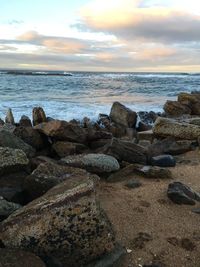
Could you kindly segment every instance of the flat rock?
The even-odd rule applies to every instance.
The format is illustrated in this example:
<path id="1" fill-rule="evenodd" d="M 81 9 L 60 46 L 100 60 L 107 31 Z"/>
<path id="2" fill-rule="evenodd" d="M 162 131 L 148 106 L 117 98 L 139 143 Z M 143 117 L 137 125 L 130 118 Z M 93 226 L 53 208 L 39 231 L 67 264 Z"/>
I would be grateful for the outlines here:
<path id="1" fill-rule="evenodd" d="M 166 167 L 174 167 L 176 165 L 176 161 L 174 157 L 170 155 L 160 155 L 158 156 L 152 157 L 151 159 L 151 163 L 153 166 Z"/>
<path id="2" fill-rule="evenodd" d="M 168 187 L 167 194 L 168 196 L 174 203 L 179 204 L 195 205 L 195 201 L 200 201 L 200 194 L 192 190 L 191 188 L 184 184 L 180 182 L 172 182 L 174 183 L 170 183 Z"/>
<path id="3" fill-rule="evenodd" d="M 18 149 L 14 149 L 6 147 L 0 147 L 0 175 L 2 175 L 6 173 L 9 173 L 14 172 L 18 170 L 22 170 L 28 165 L 29 161 L 26 155 L 22 150 Z"/>
<path id="4" fill-rule="evenodd" d="M 56 259 L 64 266 L 76 267 L 86 265 L 105 254 L 111 252 L 115 246 L 115 237 L 110 223 L 107 217 L 100 207 L 96 198 L 95 181 L 90 178 L 81 176 L 66 181 L 52 188 L 43 196 L 30 203 L 14 213 L 0 225 L 0 239 L 6 248 L 19 248 L 32 252 L 41 257 L 45 257 L 49 255 Z"/>
<path id="5" fill-rule="evenodd" d="M 89 175 L 85 170 L 68 166 L 64 166 L 56 164 L 52 162 L 45 162 L 47 163 L 42 163 L 24 180 L 23 187 L 27 197 L 27 200 L 30 201 L 41 196 L 54 186 L 70 178 L 80 176 L 80 175 L 89 177 Z"/>
<path id="6" fill-rule="evenodd" d="M 53 137 L 56 140 L 63 141 L 67 141 L 81 143 L 85 143 L 87 139 L 87 133 L 86 129 L 82 128 L 78 125 L 64 121 L 60 120 L 55 120 L 44 123 L 39 124 L 33 128 L 37 129 L 40 132 L 44 134 L 49 137 Z"/>
<path id="7" fill-rule="evenodd" d="M 162 168 L 157 166 L 141 166 L 137 165 L 139 166 L 135 166 L 135 171 L 139 174 L 147 178 L 160 179 L 170 179 L 172 178 L 172 174 L 170 170 L 166 168 Z"/>
<path id="8" fill-rule="evenodd" d="M 102 154 L 87 154 L 85 155 L 79 155 L 69 156 L 62 159 L 62 162 L 70 166 L 86 169 L 88 171 L 95 173 L 108 173 L 116 171 L 120 169 L 120 167 L 118 161 L 113 157 L 108 155 Z"/>
<path id="9" fill-rule="evenodd" d="M 15 149 L 19 149 L 24 151 L 28 157 L 30 157 L 34 156 L 35 152 L 35 149 L 26 143 L 21 139 L 12 133 L 8 131 L 3 129 L 4 130 L 0 130 L 0 146 L 3 147 L 7 147 Z"/>
<path id="10" fill-rule="evenodd" d="M 165 137 L 171 136 L 174 137 L 178 139 L 193 140 L 197 140 L 197 139 L 200 135 L 200 126 L 192 124 L 187 123 L 183 123 L 177 122 L 174 120 L 161 117 L 158 117 L 155 123 L 153 128 L 153 132 L 156 136 Z"/>
<path id="11" fill-rule="evenodd" d="M 44 267 L 46 266 L 39 257 L 29 252 L 16 249 L 7 249 L 3 248 L 2 250 L 0 247 L 0 267 L 40 267 Z"/>
<path id="12" fill-rule="evenodd" d="M 116 123 L 125 127 L 126 127 L 130 128 L 135 127 L 137 119 L 137 113 L 126 107 L 122 104 L 118 102 L 114 102 L 111 109 L 110 116 L 111 121 L 112 121 Z"/>

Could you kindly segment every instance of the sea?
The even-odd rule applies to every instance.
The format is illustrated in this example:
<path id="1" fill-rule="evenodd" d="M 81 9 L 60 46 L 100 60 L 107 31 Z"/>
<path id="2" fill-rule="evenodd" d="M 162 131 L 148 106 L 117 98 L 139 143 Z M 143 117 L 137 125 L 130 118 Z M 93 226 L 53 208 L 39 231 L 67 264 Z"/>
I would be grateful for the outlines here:
<path id="1" fill-rule="evenodd" d="M 0 71 L 0 118 L 4 119 L 7 109 L 11 107 L 16 121 L 23 115 L 31 116 L 33 107 L 43 107 L 47 116 L 54 118 L 66 120 L 76 119 L 81 121 L 85 116 L 95 121 L 98 117 L 99 113 L 109 114 L 113 102 L 118 101 L 135 111 L 148 111 L 163 112 L 163 106 L 166 100 L 175 100 L 178 94 L 182 92 L 200 91 L 200 73 L 131 73 L 75 72 L 68 73 L 64 72 L 21 71 Z"/>

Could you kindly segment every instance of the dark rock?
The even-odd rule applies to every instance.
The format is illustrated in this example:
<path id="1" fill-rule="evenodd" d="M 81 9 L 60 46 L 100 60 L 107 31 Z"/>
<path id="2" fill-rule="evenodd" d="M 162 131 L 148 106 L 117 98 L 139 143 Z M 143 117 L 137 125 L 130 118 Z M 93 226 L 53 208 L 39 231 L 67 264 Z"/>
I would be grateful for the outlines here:
<path id="1" fill-rule="evenodd" d="M 107 177 L 106 181 L 111 182 L 117 182 L 126 180 L 130 176 L 132 176 L 135 172 L 136 166 L 133 164 L 129 164 L 129 165 L 125 167 L 114 173 L 113 173 L 108 177 Z"/>
<path id="2" fill-rule="evenodd" d="M 174 203 L 179 204 L 195 205 L 195 201 L 200 201 L 200 194 L 194 191 L 189 187 L 180 182 L 172 182 L 174 183 L 170 183 L 168 187 L 167 194 L 168 196 Z"/>
<path id="3" fill-rule="evenodd" d="M 166 168 L 162 168 L 155 166 L 141 166 L 137 165 L 139 166 L 135 166 L 135 172 L 139 174 L 140 175 L 144 176 L 145 178 L 160 179 L 170 179 L 172 178 L 172 174 L 170 170 Z"/>
<path id="4" fill-rule="evenodd" d="M 169 137 L 162 140 L 159 140 L 155 142 L 148 147 L 148 156 L 151 157 L 160 155 L 164 154 L 177 155 L 182 154 L 186 152 L 190 151 L 194 149 L 194 142 L 190 140 L 176 140 L 173 138 L 172 138 Z"/>
<path id="5" fill-rule="evenodd" d="M 81 143 L 85 143 L 87 139 L 87 129 L 82 128 L 79 126 L 75 124 L 69 123 L 65 121 L 58 120 L 54 120 L 49 122 L 40 124 L 34 127 L 36 129 L 47 136 L 52 137 L 56 140 L 63 141 L 67 141 Z"/>
<path id="6" fill-rule="evenodd" d="M 125 127 L 131 127 L 129 128 L 135 127 L 137 119 L 137 113 L 126 107 L 120 103 L 118 102 L 114 102 L 111 109 L 110 115 L 111 121 L 115 122 L 116 123 Z"/>
<path id="7" fill-rule="evenodd" d="M 20 126 L 25 127 L 32 127 L 32 123 L 29 117 L 24 115 L 23 115 L 20 120 L 19 123 Z"/>
<path id="8" fill-rule="evenodd" d="M 34 126 L 47 121 L 45 112 L 44 111 L 41 107 L 37 107 L 33 108 L 32 114 L 33 120 L 33 124 Z"/>
<path id="9" fill-rule="evenodd" d="M 33 267 L 45 267 L 45 265 L 39 257 L 29 252 L 20 250 L 18 249 L 10 249 L 0 248 L 0 267 L 28 267 L 26 266 Z"/>
<path id="10" fill-rule="evenodd" d="M 0 146 L 3 147 L 7 147 L 15 149 L 20 149 L 24 151 L 28 157 L 30 157 L 34 156 L 35 152 L 34 148 L 29 145 L 26 143 L 21 139 L 12 133 L 4 130 L 0 130 Z"/>
<path id="11" fill-rule="evenodd" d="M 13 114 L 11 109 L 9 108 L 7 111 L 5 121 L 5 123 L 8 123 L 14 125 L 15 123 Z"/>
<path id="12" fill-rule="evenodd" d="M 40 150 L 44 148 L 45 146 L 45 142 L 44 137 L 42 137 L 40 133 L 36 130 L 31 127 L 25 126 L 27 127 L 17 127 L 14 132 L 14 134 L 20 138 L 26 143 L 38 150 Z M 46 142 L 47 144 L 47 141 Z"/>
<path id="13" fill-rule="evenodd" d="M 131 180 L 125 184 L 125 186 L 132 189 L 140 187 L 142 184 L 139 180 L 133 179 Z"/>
<path id="14" fill-rule="evenodd" d="M 110 117 L 108 115 L 104 114 L 99 114 L 97 123 L 102 127 L 109 128 L 111 123 L 110 121 Z"/>
<path id="15" fill-rule="evenodd" d="M 88 129 L 87 136 L 87 141 L 90 142 L 99 140 L 104 139 L 112 139 L 112 133 L 102 130 L 98 130 L 98 131 L 94 129 Z"/>
<path id="16" fill-rule="evenodd" d="M 98 140 L 90 142 L 89 147 L 90 145 L 90 148 L 95 150 L 103 147 L 106 145 L 110 144 L 111 140 L 109 139 L 102 139 Z"/>
<path id="17" fill-rule="evenodd" d="M 87 172 L 84 170 L 67 166 L 64 166 L 56 164 L 52 162 L 47 162 L 45 163 L 41 163 L 24 181 L 23 188 L 26 194 L 27 200 L 28 202 L 41 196 L 54 186 L 70 178 L 75 177 L 82 175 L 88 176 Z"/>
<path id="18" fill-rule="evenodd" d="M 46 156 L 36 156 L 38 157 L 32 158 L 30 160 L 30 164 L 29 164 L 31 171 L 31 172 L 37 168 L 41 163 L 52 163 L 57 164 L 57 161 L 56 160 Z"/>
<path id="19" fill-rule="evenodd" d="M 83 153 L 88 150 L 88 147 L 82 144 L 78 143 L 69 142 L 65 141 L 56 141 L 52 146 L 52 148 L 60 158 L 66 157 L 66 156 L 70 155 L 79 154 Z"/>
<path id="20" fill-rule="evenodd" d="M 3 126 L 5 124 L 3 120 L 0 118 L 0 126 Z"/>
<path id="21" fill-rule="evenodd" d="M 84 155 L 79 155 L 69 156 L 62 159 L 61 161 L 66 164 L 70 166 L 86 169 L 86 170 L 91 172 L 94 173 L 110 173 L 119 170 L 120 168 L 118 161 L 113 157 L 108 155 L 100 154 L 82 154 Z"/>
<path id="22" fill-rule="evenodd" d="M 6 173 L 10 173 L 15 172 L 19 170 L 22 170 L 26 168 L 29 162 L 28 158 L 27 158 L 25 153 L 22 150 L 9 148 L 7 147 L 0 147 L 0 176 Z"/>
<path id="23" fill-rule="evenodd" d="M 113 138 L 111 144 L 107 147 L 105 149 L 105 153 L 110 155 L 114 157 L 120 161 L 125 161 L 131 163 L 137 163 L 146 164 L 147 161 L 146 150 L 144 147 L 138 145 L 131 142 L 126 141 L 122 141 L 115 138 Z"/>
<path id="24" fill-rule="evenodd" d="M 139 119 L 144 123 L 147 125 L 152 125 L 154 123 L 158 116 L 158 114 L 152 111 L 149 112 L 145 111 L 142 111 L 138 112 Z"/>
<path id="25" fill-rule="evenodd" d="M 200 208 L 195 208 L 197 209 L 192 209 L 192 213 L 193 212 L 197 214 L 200 214 Z"/>
<path id="26" fill-rule="evenodd" d="M 152 129 L 152 126 L 145 123 L 141 121 L 138 123 L 138 127 L 136 128 L 138 132 L 148 131 L 148 130 Z"/>
<path id="27" fill-rule="evenodd" d="M 163 108 L 167 115 L 170 116 L 176 116 L 174 117 L 182 116 L 184 114 L 191 114 L 192 111 L 191 111 L 190 107 L 187 106 L 182 104 L 177 101 L 173 101 L 167 100 Z"/>
<path id="28" fill-rule="evenodd" d="M 45 257 L 49 255 L 59 261 L 64 266 L 74 267 L 87 265 L 91 262 L 112 251 L 115 246 L 115 237 L 110 223 L 107 217 L 97 202 L 95 191 L 95 182 L 89 177 L 80 176 L 80 177 L 70 179 L 54 187 L 43 196 L 23 207 L 3 221 L 0 227 L 0 239 L 7 248 L 15 247 L 32 252 L 41 257 Z"/>
<path id="29" fill-rule="evenodd" d="M 5 219 L 15 211 L 20 208 L 21 208 L 21 205 L 15 203 L 9 202 L 6 200 L 1 196 L 0 197 L 0 221 Z"/>
<path id="30" fill-rule="evenodd" d="M 151 159 L 151 163 L 153 166 L 166 167 L 174 167 L 176 165 L 176 161 L 174 157 L 170 155 L 160 155 L 158 156 L 152 157 Z"/>

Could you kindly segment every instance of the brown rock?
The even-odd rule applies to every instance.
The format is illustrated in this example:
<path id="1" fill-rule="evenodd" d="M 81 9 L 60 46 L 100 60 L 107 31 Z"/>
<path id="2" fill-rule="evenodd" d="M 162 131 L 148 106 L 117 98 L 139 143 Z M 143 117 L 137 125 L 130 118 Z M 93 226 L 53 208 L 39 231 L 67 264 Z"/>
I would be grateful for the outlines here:
<path id="1" fill-rule="evenodd" d="M 8 248 L 18 248 L 30 251 L 42 257 L 50 255 L 59 261 L 62 266 L 68 266 L 73 267 L 82 266 L 100 257 L 104 254 L 113 250 L 114 246 L 114 234 L 110 223 L 105 214 L 101 209 L 97 201 L 95 193 L 95 182 L 90 178 L 82 176 L 70 179 L 58 185 L 50 190 L 42 197 L 30 203 L 14 213 L 0 225 L 0 238 L 3 244 Z"/>
<path id="2" fill-rule="evenodd" d="M 33 118 L 33 124 L 34 126 L 47 121 L 46 116 L 44 110 L 40 107 L 37 107 L 33 108 L 32 114 Z"/>
<path id="3" fill-rule="evenodd" d="M 5 121 L 5 123 L 8 123 L 14 125 L 15 123 L 13 114 L 11 109 L 9 108 L 7 111 Z"/>
<path id="4" fill-rule="evenodd" d="M 193 115 L 200 115 L 200 95 L 198 94 L 181 93 L 178 96 L 178 102 L 184 105 L 186 105 L 190 108 L 192 112 L 190 113 Z"/>
<path id="5" fill-rule="evenodd" d="M 147 152 L 145 148 L 134 143 L 126 141 L 122 141 L 115 138 L 113 138 L 111 144 L 107 147 L 105 149 L 105 153 L 111 155 L 120 161 L 125 161 L 131 163 L 138 163 L 145 164 L 147 160 L 146 153 Z"/>
<path id="6" fill-rule="evenodd" d="M 126 107 L 120 103 L 118 102 L 114 102 L 111 109 L 110 115 L 111 121 L 115 122 L 116 123 L 125 127 L 131 127 L 129 128 L 135 127 L 137 119 L 137 113 Z"/>
<path id="7" fill-rule="evenodd" d="M 88 149 L 89 148 L 84 145 L 79 143 L 75 143 L 64 141 L 56 141 L 52 146 L 52 148 L 60 158 L 66 157 L 66 156 L 75 154 L 79 154 L 83 153 L 88 150 Z"/>
<path id="8" fill-rule="evenodd" d="M 20 120 L 19 123 L 20 126 L 25 127 L 32 127 L 32 124 L 30 118 L 27 116 L 23 115 Z"/>
<path id="9" fill-rule="evenodd" d="M 175 120 L 159 117 L 156 121 L 153 128 L 153 133 L 157 136 L 163 137 L 167 137 L 169 136 L 174 137 L 178 139 L 193 140 L 197 140 L 197 139 L 200 135 L 200 127 L 196 125 L 194 125 L 187 123 L 180 123 L 175 121 Z"/>
<path id="10" fill-rule="evenodd" d="M 44 267 L 46 266 L 39 257 L 29 252 L 20 250 L 18 249 L 1 249 L 0 247 L 0 267 L 28 267 L 26 266 L 33 267 Z"/>
<path id="11" fill-rule="evenodd" d="M 167 100 L 163 108 L 167 115 L 172 116 L 176 116 L 176 117 L 180 116 L 184 114 L 191 114 L 192 111 L 191 110 L 189 106 L 179 103 L 181 102 L 175 101 L 173 101 Z"/>
<path id="12" fill-rule="evenodd" d="M 73 142 L 82 143 L 86 142 L 87 138 L 87 133 L 86 129 L 82 128 L 79 126 L 75 124 L 69 123 L 65 121 L 59 120 L 55 120 L 49 122 L 40 124 L 34 127 L 36 129 L 47 136 L 55 138 L 56 140 L 65 141 L 69 141 Z"/>

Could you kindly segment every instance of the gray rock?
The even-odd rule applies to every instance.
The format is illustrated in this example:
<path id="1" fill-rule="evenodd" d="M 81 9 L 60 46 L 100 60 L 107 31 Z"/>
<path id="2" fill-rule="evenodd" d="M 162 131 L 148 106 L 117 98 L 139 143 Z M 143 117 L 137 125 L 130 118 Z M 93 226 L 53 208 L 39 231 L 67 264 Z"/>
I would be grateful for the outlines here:
<path id="1" fill-rule="evenodd" d="M 21 139 L 12 133 L 5 130 L 0 130 L 0 146 L 3 147 L 7 147 L 15 149 L 20 149 L 24 151 L 28 157 L 30 157 L 34 156 L 35 152 L 34 148 L 33 148 L 29 145 L 26 143 Z"/>
<path id="2" fill-rule="evenodd" d="M 96 173 L 108 173 L 116 171 L 120 169 L 120 167 L 118 161 L 113 157 L 108 155 L 100 154 L 87 154 L 85 155 L 81 154 L 83 155 L 78 155 L 70 156 L 63 158 L 62 161 L 63 162 L 68 165 L 71 166 L 85 169 L 91 172 Z"/>
<path id="3" fill-rule="evenodd" d="M 170 179 L 172 178 L 172 174 L 170 170 L 166 168 L 161 168 L 157 166 L 143 166 L 137 165 L 139 166 L 135 166 L 135 172 L 136 172 L 141 175 L 147 178 L 160 179 Z"/>
<path id="4" fill-rule="evenodd" d="M 6 147 L 0 147 L 0 175 L 7 173 L 15 172 L 15 171 L 23 169 L 28 165 L 29 161 L 26 155 L 22 150 L 18 149 L 14 149 Z"/>
<path id="5" fill-rule="evenodd" d="M 199 201 L 200 203 L 200 194 L 194 191 L 189 187 L 186 185 L 180 182 L 172 182 L 174 183 L 170 183 L 168 187 L 167 194 L 168 196 L 174 203 L 179 204 L 195 205 L 196 204 L 195 201 Z"/>
<path id="6" fill-rule="evenodd" d="M 29 252 L 24 251 L 17 249 L 10 249 L 0 248 L 0 267 L 40 267 L 44 267 L 46 266 L 39 257 Z"/>
<path id="7" fill-rule="evenodd" d="M 132 179 L 126 183 L 125 186 L 131 189 L 137 188 L 141 186 L 142 184 L 139 180 L 133 179 Z"/>
<path id="8" fill-rule="evenodd" d="M 2 197 L 0 195 L 0 220 L 7 218 L 7 217 L 13 213 L 13 212 L 22 207 L 21 205 L 15 203 L 9 202 Z"/>
<path id="9" fill-rule="evenodd" d="M 151 163 L 153 166 L 166 167 L 174 167 L 176 165 L 176 161 L 174 157 L 170 155 L 160 155 L 158 156 L 152 157 L 151 162 Z"/>
<path id="10" fill-rule="evenodd" d="M 32 123 L 29 117 L 24 115 L 22 115 L 20 121 L 19 120 L 19 125 L 23 127 L 32 127 Z"/>
<path id="11" fill-rule="evenodd" d="M 118 102 L 114 102 L 111 109 L 110 115 L 111 121 L 115 122 L 116 123 L 125 127 L 126 127 L 130 128 L 135 127 L 137 119 L 137 113 L 126 107 L 120 103 Z"/>
<path id="12" fill-rule="evenodd" d="M 9 123 L 14 125 L 15 123 L 13 114 L 11 109 L 10 107 L 7 111 L 5 119 L 6 124 L 7 123 Z"/>
<path id="13" fill-rule="evenodd" d="M 85 265 L 107 253 L 111 252 L 115 246 L 115 237 L 110 223 L 107 217 L 100 207 L 96 198 L 95 191 L 95 182 L 90 178 L 82 176 L 70 179 L 54 187 L 46 193 L 43 197 L 39 198 L 20 209 L 4 220 L 0 226 L 0 239 L 7 248 L 17 248 L 24 249 L 42 257 L 50 255 L 57 260 L 64 266 L 76 267 Z"/>

